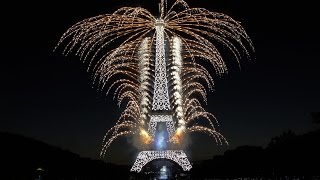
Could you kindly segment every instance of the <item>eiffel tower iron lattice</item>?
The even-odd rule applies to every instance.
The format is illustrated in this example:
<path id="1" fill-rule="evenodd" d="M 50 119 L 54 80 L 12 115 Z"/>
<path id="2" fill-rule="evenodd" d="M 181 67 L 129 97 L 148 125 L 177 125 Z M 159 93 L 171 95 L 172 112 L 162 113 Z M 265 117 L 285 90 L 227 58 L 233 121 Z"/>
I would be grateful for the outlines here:
<path id="1" fill-rule="evenodd" d="M 158 122 L 165 122 L 166 126 L 167 132 L 169 136 L 168 140 L 172 138 L 176 129 L 173 119 L 173 114 L 171 111 L 171 107 L 169 99 L 169 93 L 166 67 L 167 67 L 166 61 L 166 57 L 164 35 L 164 22 L 161 18 L 156 21 L 156 44 L 155 67 L 154 94 L 153 93 L 152 112 L 165 111 L 165 115 L 150 115 L 150 120 L 148 126 L 148 132 L 154 139 Z M 152 161 L 158 159 L 168 159 L 173 161 L 180 165 L 184 171 L 189 171 L 192 167 L 188 159 L 186 154 L 181 150 L 160 150 L 156 151 L 143 151 L 139 153 L 137 158 L 134 164 L 131 169 L 131 171 L 140 172 L 143 166 Z"/>

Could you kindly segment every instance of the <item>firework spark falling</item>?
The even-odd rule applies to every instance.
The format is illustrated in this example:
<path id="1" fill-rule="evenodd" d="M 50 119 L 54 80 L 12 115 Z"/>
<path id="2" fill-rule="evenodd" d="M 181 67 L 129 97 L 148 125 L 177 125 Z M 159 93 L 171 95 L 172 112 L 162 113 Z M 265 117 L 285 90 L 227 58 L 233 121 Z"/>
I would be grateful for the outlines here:
<path id="1" fill-rule="evenodd" d="M 94 81 L 99 84 L 99 88 L 103 89 L 108 86 L 106 93 L 113 91 L 119 106 L 126 101 L 126 107 L 114 126 L 106 133 L 102 147 L 101 156 L 105 155 L 107 149 L 113 141 L 119 137 L 139 134 L 144 144 L 150 144 L 154 139 L 146 130 L 147 124 L 150 119 L 149 113 L 152 109 L 153 95 L 156 84 L 155 80 L 155 56 L 165 56 L 163 46 L 168 46 L 170 50 L 167 64 L 162 69 L 167 74 L 169 94 L 171 104 L 177 126 L 175 132 L 169 141 L 180 144 L 185 133 L 198 132 L 203 132 L 213 137 L 217 143 L 227 143 L 226 139 L 215 129 L 218 123 L 214 115 L 208 112 L 202 107 L 202 102 L 206 103 L 207 89 L 212 91 L 214 84 L 212 76 L 202 62 L 211 64 L 218 76 L 227 72 L 227 67 L 215 44 L 221 44 L 229 49 L 238 62 L 243 54 L 249 56 L 249 52 L 253 50 L 252 42 L 239 22 L 224 14 L 215 12 L 211 12 L 203 8 L 190 8 L 184 0 L 175 0 L 171 7 L 167 9 L 167 1 L 161 0 L 160 17 L 153 16 L 147 9 L 139 7 L 124 7 L 119 9 L 112 14 L 106 14 L 86 19 L 75 24 L 63 34 L 57 46 L 66 41 L 63 54 L 67 55 L 73 51 L 83 61 L 89 64 L 88 69 L 94 70 Z M 122 42 L 113 49 L 115 42 Z"/>

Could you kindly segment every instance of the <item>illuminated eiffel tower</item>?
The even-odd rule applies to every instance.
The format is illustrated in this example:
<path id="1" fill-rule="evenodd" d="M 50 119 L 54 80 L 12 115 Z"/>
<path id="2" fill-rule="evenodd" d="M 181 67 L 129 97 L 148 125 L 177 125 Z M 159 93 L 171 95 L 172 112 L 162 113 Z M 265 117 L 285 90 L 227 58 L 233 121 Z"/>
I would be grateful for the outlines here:
<path id="1" fill-rule="evenodd" d="M 165 123 L 167 131 L 168 136 L 168 140 L 162 140 L 161 144 L 162 143 L 166 143 L 174 134 L 176 130 L 175 125 L 175 121 L 179 118 L 176 118 L 172 110 L 172 105 L 170 102 L 168 78 L 167 70 L 169 58 L 168 57 L 180 56 L 179 58 L 181 59 L 181 54 L 177 54 L 177 51 L 174 55 L 172 49 L 168 50 L 172 52 L 168 56 L 169 52 L 166 52 L 167 48 L 167 43 L 165 40 L 164 26 L 164 22 L 160 17 L 156 22 L 155 27 L 156 31 L 155 62 L 155 70 L 154 68 L 155 75 L 153 93 L 152 109 L 150 114 L 148 116 L 150 119 L 148 125 L 148 133 L 154 138 L 156 138 L 158 133 L 157 128 L 158 123 Z M 168 159 L 173 161 L 180 165 L 184 171 L 189 171 L 192 167 L 187 157 L 187 156 L 183 150 L 157 150 L 157 147 L 156 150 L 148 151 L 141 151 L 138 156 L 134 164 L 131 169 L 131 171 L 140 172 L 143 167 L 148 163 L 154 160 L 159 159 Z M 179 47 L 180 39 L 176 37 L 177 38 L 170 38 L 171 47 Z"/>

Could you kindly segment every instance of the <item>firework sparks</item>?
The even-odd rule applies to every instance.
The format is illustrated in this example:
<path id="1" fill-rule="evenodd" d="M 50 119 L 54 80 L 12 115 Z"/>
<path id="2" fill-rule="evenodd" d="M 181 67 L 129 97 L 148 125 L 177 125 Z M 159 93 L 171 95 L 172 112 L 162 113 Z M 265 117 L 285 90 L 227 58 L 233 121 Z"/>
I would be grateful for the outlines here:
<path id="1" fill-rule="evenodd" d="M 103 142 L 101 156 L 103 156 L 110 145 L 117 137 L 139 134 L 144 143 L 150 144 L 153 140 L 146 130 L 147 123 L 150 119 L 149 113 L 152 109 L 153 95 L 156 83 L 152 82 L 155 78 L 156 56 L 165 56 L 163 49 L 165 45 L 169 46 L 170 52 L 168 63 L 163 68 L 164 72 L 168 71 L 168 82 L 169 94 L 172 107 L 168 103 L 165 108 L 173 110 L 177 124 L 176 132 L 170 140 L 177 143 L 181 141 L 184 133 L 203 132 L 213 137 L 217 143 L 227 142 L 223 136 L 216 130 L 217 120 L 211 113 L 206 112 L 202 106 L 202 101 L 206 103 L 207 89 L 212 90 L 214 85 L 213 79 L 207 68 L 201 65 L 204 61 L 211 64 L 218 76 L 227 72 L 227 67 L 215 44 L 219 43 L 228 48 L 238 62 L 243 54 L 249 56 L 249 52 L 253 50 L 252 42 L 239 22 L 224 14 L 209 11 L 203 8 L 190 8 L 184 0 L 176 0 L 171 7 L 167 9 L 167 1 L 162 1 L 160 14 L 159 18 L 155 17 L 146 9 L 139 7 L 124 7 L 119 9 L 112 14 L 106 14 L 86 19 L 75 24 L 63 34 L 57 46 L 64 44 L 64 54 L 66 55 L 74 51 L 76 55 L 79 55 L 81 60 L 89 64 L 88 69 L 94 70 L 94 79 L 102 90 L 109 85 L 107 93 L 114 91 L 114 96 L 118 101 L 119 107 L 124 101 L 128 104 L 116 123 L 106 134 Z M 115 42 L 121 42 L 117 47 L 104 52 Z M 208 125 L 200 125 L 196 122 L 201 119 L 206 120 Z M 165 104 L 170 100 L 162 99 Z M 121 79 L 113 80 L 120 75 Z"/>

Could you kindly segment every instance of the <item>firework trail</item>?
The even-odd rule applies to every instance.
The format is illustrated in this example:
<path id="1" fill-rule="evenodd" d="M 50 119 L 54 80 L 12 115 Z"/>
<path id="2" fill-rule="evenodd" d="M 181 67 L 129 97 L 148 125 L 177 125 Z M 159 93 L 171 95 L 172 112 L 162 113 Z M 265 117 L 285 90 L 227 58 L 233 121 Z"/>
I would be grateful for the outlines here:
<path id="1" fill-rule="evenodd" d="M 244 55 L 249 56 L 249 52 L 254 51 L 251 40 L 239 22 L 224 14 L 210 11 L 203 8 L 190 8 L 184 0 L 175 0 L 171 7 L 167 9 L 167 1 L 161 0 L 160 17 L 153 16 L 147 9 L 139 7 L 123 7 L 117 10 L 112 14 L 106 14 L 86 19 L 75 24 L 63 34 L 56 48 L 63 45 L 64 49 L 63 53 L 67 55 L 72 52 L 79 56 L 81 60 L 89 64 L 88 69 L 94 70 L 94 81 L 98 83 L 101 89 L 107 88 L 106 93 L 113 91 L 119 106 L 125 102 L 127 106 L 114 126 L 107 132 L 104 138 L 101 154 L 102 157 L 112 142 L 119 137 L 139 134 L 144 144 L 150 144 L 153 140 L 146 130 L 149 119 L 149 113 L 152 109 L 153 93 L 155 82 L 155 57 L 162 53 L 156 53 L 166 46 L 170 49 L 168 61 L 164 68 L 168 72 L 168 86 L 170 99 L 176 123 L 176 131 L 170 141 L 176 143 L 180 143 L 185 133 L 198 132 L 204 132 L 211 136 L 220 144 L 227 141 L 216 129 L 218 123 L 215 117 L 203 108 L 201 104 L 206 103 L 207 90 L 213 90 L 214 82 L 212 77 L 204 63 L 211 64 L 218 76 L 227 72 L 227 67 L 216 45 L 219 44 L 225 46 L 234 56 L 237 61 Z"/>

